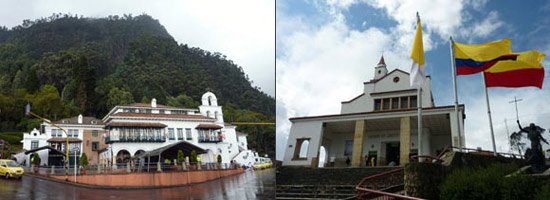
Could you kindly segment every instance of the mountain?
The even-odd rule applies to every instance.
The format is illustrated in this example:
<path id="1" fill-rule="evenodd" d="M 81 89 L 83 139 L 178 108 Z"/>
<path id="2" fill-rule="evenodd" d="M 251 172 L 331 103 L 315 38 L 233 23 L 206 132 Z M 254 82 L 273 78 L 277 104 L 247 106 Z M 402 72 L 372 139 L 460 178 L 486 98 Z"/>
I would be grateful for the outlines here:
<path id="1" fill-rule="evenodd" d="M 91 18 L 67 14 L 53 14 L 52 16 L 35 20 L 24 20 L 23 24 L 9 29 L 5 27 L 0 27 L 0 131 L 27 131 L 38 124 L 38 120 L 23 116 L 23 106 L 30 102 L 34 112 L 53 120 L 80 114 L 101 118 L 115 105 L 142 102 L 148 103 L 151 98 L 156 98 L 159 104 L 192 108 L 197 106 L 203 93 L 209 91 L 215 93 L 220 104 L 224 106 L 225 117 L 228 122 L 240 120 L 259 121 L 275 121 L 275 100 L 252 85 L 242 68 L 231 61 L 225 55 L 178 43 L 174 39 L 157 20 L 146 14 L 140 15 L 109 16 L 105 18 Z M 265 139 L 275 142 L 274 127 L 258 127 L 242 126 L 238 130 L 251 134 L 253 146 L 263 144 Z M 270 147 L 258 147 L 268 153 Z"/>

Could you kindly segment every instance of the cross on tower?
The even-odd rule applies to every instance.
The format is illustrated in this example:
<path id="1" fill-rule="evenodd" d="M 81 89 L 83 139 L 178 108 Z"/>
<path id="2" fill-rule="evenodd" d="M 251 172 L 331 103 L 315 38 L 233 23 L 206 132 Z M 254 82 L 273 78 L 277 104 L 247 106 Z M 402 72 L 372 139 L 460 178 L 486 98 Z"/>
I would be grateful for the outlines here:
<path id="1" fill-rule="evenodd" d="M 519 121 L 519 117 L 517 105 L 517 102 L 522 101 L 522 99 L 517 99 L 515 95 L 514 98 L 514 100 L 513 101 L 509 101 L 509 103 L 514 103 L 515 105 L 517 120 L 518 121 Z"/>

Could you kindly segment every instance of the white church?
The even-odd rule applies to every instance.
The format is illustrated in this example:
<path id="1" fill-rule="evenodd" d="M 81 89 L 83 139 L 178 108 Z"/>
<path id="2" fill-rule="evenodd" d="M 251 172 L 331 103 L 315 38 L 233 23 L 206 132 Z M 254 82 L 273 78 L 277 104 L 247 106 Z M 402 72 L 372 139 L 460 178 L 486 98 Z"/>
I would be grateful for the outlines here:
<path id="1" fill-rule="evenodd" d="M 284 166 L 337 167 L 349 166 L 357 167 L 362 166 L 404 165 L 409 162 L 410 156 L 416 155 L 420 147 L 423 155 L 430 155 L 435 156 L 447 146 L 459 147 L 459 140 L 464 145 L 464 105 L 459 105 L 459 116 L 463 116 L 458 121 L 454 106 L 435 106 L 431 90 L 431 77 L 427 77 L 427 82 L 422 89 L 422 119 L 423 123 L 422 138 L 422 146 L 418 147 L 417 124 L 418 117 L 417 107 L 418 93 L 416 88 L 410 87 L 410 74 L 398 69 L 389 72 L 382 56 L 378 64 L 375 68 L 375 77 L 369 81 L 363 83 L 364 89 L 359 95 L 352 99 L 341 102 L 341 110 L 339 114 L 290 118 L 291 126 L 283 162 Z M 319 157 L 325 155 L 324 159 Z"/>

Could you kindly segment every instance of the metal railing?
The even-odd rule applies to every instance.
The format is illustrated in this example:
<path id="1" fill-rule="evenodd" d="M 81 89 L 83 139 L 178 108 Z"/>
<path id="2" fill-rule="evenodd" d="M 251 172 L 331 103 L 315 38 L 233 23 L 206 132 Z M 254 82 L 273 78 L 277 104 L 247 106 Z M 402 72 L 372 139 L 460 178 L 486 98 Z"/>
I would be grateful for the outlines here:
<path id="1" fill-rule="evenodd" d="M 113 139 L 109 136 L 108 135 L 105 139 L 105 143 L 122 142 L 165 142 L 166 140 L 166 138 L 164 136 L 160 137 L 133 137 L 135 138 L 129 137 L 120 137 L 117 139 Z"/>
<path id="2" fill-rule="evenodd" d="M 356 199 L 399 199 L 418 200 L 419 198 L 412 197 L 400 194 L 394 193 L 404 190 L 404 168 L 400 167 L 400 168 L 388 171 L 378 174 L 366 177 L 359 182 L 356 187 Z"/>
<path id="3" fill-rule="evenodd" d="M 494 152 L 492 151 L 479 149 L 475 149 L 463 147 L 462 148 L 457 147 L 453 146 L 448 146 L 436 157 L 441 158 L 447 151 L 451 151 L 459 152 L 461 148 L 462 149 L 462 152 L 467 153 L 474 153 L 481 154 L 489 156 L 494 156 Z M 524 157 L 521 155 L 513 153 L 497 152 L 497 156 L 501 156 L 511 158 L 516 158 L 521 159 Z"/>

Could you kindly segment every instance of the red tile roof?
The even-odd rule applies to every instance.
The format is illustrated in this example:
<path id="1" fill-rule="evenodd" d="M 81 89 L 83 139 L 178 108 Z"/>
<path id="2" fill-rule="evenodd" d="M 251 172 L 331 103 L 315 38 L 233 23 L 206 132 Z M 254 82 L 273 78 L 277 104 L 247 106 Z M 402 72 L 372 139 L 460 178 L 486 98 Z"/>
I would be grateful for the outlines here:
<path id="1" fill-rule="evenodd" d="M 199 129 L 220 129 L 224 127 L 214 124 L 200 124 L 196 127 L 194 128 Z"/>
<path id="2" fill-rule="evenodd" d="M 383 55 L 382 55 L 380 60 L 378 64 L 379 66 L 381 64 L 386 65 L 384 59 Z"/>
<path id="3" fill-rule="evenodd" d="M 84 125 L 103 125 L 103 123 L 101 120 L 94 117 L 83 117 L 82 122 L 82 124 L 79 124 L 78 121 L 78 116 L 75 116 L 75 117 L 60 119 L 62 120 L 55 121 L 52 123 L 59 124 L 65 124 Z"/>
<path id="4" fill-rule="evenodd" d="M 163 114 L 145 113 L 141 113 L 123 112 L 119 112 L 112 115 L 110 116 L 114 116 L 133 117 L 146 117 L 165 118 L 178 118 L 197 119 L 214 119 L 212 118 L 206 117 L 202 115 L 196 115 L 176 114 Z"/>
<path id="5" fill-rule="evenodd" d="M 139 107 L 150 108 L 154 108 L 150 105 L 152 104 L 142 103 L 135 103 L 131 104 L 125 105 L 122 106 L 133 107 Z M 177 107 L 168 106 L 160 104 L 159 105 L 158 103 L 156 108 L 175 108 Z"/>
<path id="6" fill-rule="evenodd" d="M 162 128 L 167 127 L 167 125 L 160 123 L 141 123 L 123 122 L 110 122 L 112 123 L 108 123 L 107 126 L 116 127 L 158 127 Z"/>
<path id="7" fill-rule="evenodd" d="M 55 142 L 57 143 L 62 142 L 66 142 L 66 140 L 67 138 L 61 137 L 57 137 L 49 139 L 48 138 L 47 142 Z M 83 141 L 78 138 L 73 138 L 71 137 L 69 138 L 68 139 L 70 143 L 77 143 Z"/>

